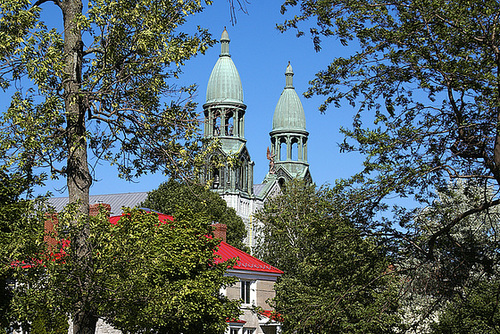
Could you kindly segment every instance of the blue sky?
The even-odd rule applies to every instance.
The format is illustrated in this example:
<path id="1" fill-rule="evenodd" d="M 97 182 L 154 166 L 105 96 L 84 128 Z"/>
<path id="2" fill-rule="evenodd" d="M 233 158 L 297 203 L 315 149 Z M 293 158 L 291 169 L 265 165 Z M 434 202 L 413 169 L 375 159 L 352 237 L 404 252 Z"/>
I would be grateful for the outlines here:
<path id="1" fill-rule="evenodd" d="M 244 93 L 244 101 L 247 105 L 245 131 L 245 136 L 250 155 L 255 164 L 254 171 L 254 183 L 261 183 L 268 170 L 268 162 L 266 158 L 266 150 L 270 143 L 269 133 L 271 129 L 274 110 L 285 84 L 284 73 L 289 60 L 294 70 L 294 86 L 302 101 L 306 114 L 307 130 L 309 131 L 308 158 L 313 179 L 316 184 L 333 183 L 336 179 L 350 176 L 360 169 L 361 158 L 354 154 L 340 154 L 338 144 L 344 139 L 339 132 L 339 126 L 350 126 L 353 110 L 349 105 L 341 109 L 330 108 L 326 114 L 320 114 L 318 108 L 324 97 L 306 99 L 301 95 L 308 88 L 308 83 L 320 69 L 325 69 L 334 57 L 344 56 L 353 50 L 343 46 L 335 39 L 324 40 L 322 52 L 314 52 L 312 41 L 307 34 L 297 39 L 294 31 L 280 33 L 276 28 L 276 24 L 293 15 L 293 12 L 281 15 L 280 10 L 281 1 L 254 1 L 246 4 L 247 14 L 238 11 L 236 25 L 231 25 L 228 1 L 216 0 L 212 6 L 208 6 L 205 11 L 190 18 L 185 28 L 189 29 L 198 25 L 208 29 L 217 40 L 226 26 L 231 40 L 230 53 L 241 77 Z M 115 169 L 103 163 L 96 171 L 97 182 L 91 187 L 91 194 L 102 194 L 154 190 L 166 178 L 160 174 L 143 176 L 134 182 L 120 180 Z M 187 61 L 178 84 L 195 84 L 199 86 L 196 101 L 200 112 L 205 101 L 206 87 L 211 72 L 220 52 L 220 43 L 203 54 Z M 41 192 L 50 191 L 56 196 L 67 195 L 60 191 L 65 185 L 64 179 L 57 182 L 49 181 Z"/>

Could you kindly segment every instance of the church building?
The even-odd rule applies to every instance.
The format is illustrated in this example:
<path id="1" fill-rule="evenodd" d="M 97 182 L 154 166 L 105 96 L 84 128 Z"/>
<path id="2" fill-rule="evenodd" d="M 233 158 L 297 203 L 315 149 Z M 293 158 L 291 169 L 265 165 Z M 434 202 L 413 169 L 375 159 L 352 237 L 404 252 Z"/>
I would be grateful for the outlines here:
<path id="1" fill-rule="evenodd" d="M 255 165 L 246 144 L 245 131 L 245 116 L 247 109 L 244 99 L 242 83 L 237 69 L 231 57 L 229 49 L 230 39 L 225 28 L 220 39 L 221 53 L 209 77 L 206 94 L 206 101 L 203 105 L 204 120 L 203 133 L 204 138 L 219 140 L 220 148 L 209 157 L 201 181 L 211 184 L 211 189 L 219 194 L 230 207 L 234 208 L 245 224 L 247 232 L 246 244 L 252 249 L 256 241 L 257 224 L 252 215 L 263 206 L 265 201 L 279 193 L 282 186 L 287 182 L 298 177 L 312 183 L 307 156 L 308 134 L 303 106 L 293 86 L 293 71 L 290 63 L 286 66 L 283 90 L 278 100 L 270 127 L 270 143 L 267 154 L 269 166 L 256 166 L 260 168 L 268 168 L 267 174 L 261 183 L 254 184 L 254 171 Z M 90 195 L 90 204 L 107 203 L 111 205 L 111 213 L 120 215 L 122 206 L 135 207 L 146 199 L 147 192 L 136 193 L 101 195 Z M 67 197 L 49 199 L 56 211 L 61 211 L 68 202 Z M 230 156 L 238 162 L 232 168 L 226 162 Z M 216 161 L 223 162 L 219 165 Z"/>
<path id="2" fill-rule="evenodd" d="M 289 62 L 285 72 L 285 86 L 275 108 L 270 135 L 270 151 L 268 147 L 269 171 L 261 184 L 254 184 L 254 163 L 246 146 L 245 131 L 245 114 L 248 106 L 244 103 L 243 88 L 239 74 L 229 52 L 230 41 L 228 33 L 225 28 L 220 39 L 221 52 L 208 81 L 206 99 L 203 109 L 205 122 L 203 132 L 206 139 L 219 139 L 220 149 L 209 160 L 202 181 L 211 183 L 212 190 L 216 192 L 242 217 L 248 231 L 246 243 L 252 248 L 255 244 L 256 223 L 251 215 L 262 207 L 266 199 L 275 195 L 286 182 L 297 177 L 312 182 L 307 156 L 307 147 L 308 135 L 303 106 L 293 86 L 293 70 Z M 235 158 L 238 163 L 234 168 L 227 165 L 219 166 L 213 161 L 222 161 L 230 157 Z"/>

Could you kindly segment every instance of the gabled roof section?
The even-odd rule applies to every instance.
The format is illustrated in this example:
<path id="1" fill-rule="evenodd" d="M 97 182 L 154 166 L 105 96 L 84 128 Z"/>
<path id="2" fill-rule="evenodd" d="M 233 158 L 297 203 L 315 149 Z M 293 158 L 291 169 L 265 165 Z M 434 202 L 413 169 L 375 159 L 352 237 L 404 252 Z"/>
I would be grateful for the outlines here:
<path id="1" fill-rule="evenodd" d="M 251 159 L 248 149 L 246 145 L 242 144 L 238 152 L 240 158 L 244 156 L 246 156 L 248 161 L 252 160 Z"/>
<path id="2" fill-rule="evenodd" d="M 265 178 L 262 184 L 254 185 L 254 192 L 257 197 L 258 198 L 263 201 L 265 201 L 269 198 L 274 197 L 279 191 L 280 193 L 280 187 L 278 183 L 278 177 L 276 174 L 272 174 L 268 173 Z"/>
<path id="3" fill-rule="evenodd" d="M 295 175 L 292 175 L 288 169 L 284 166 L 286 162 L 286 161 L 283 163 L 277 164 L 276 169 L 275 176 L 276 174 L 277 178 L 283 177 L 289 181 L 295 178 Z"/>
<path id="4" fill-rule="evenodd" d="M 284 272 L 276 268 L 232 246 L 223 241 L 222 240 L 218 250 L 216 253 L 221 258 L 216 260 L 217 264 L 234 258 L 238 258 L 237 264 L 232 268 L 234 269 L 261 272 L 277 274 L 281 275 Z"/>
<path id="5" fill-rule="evenodd" d="M 260 196 L 261 192 L 266 188 L 267 184 L 261 183 L 263 184 L 255 184 L 253 185 L 254 193 L 256 196 Z"/>

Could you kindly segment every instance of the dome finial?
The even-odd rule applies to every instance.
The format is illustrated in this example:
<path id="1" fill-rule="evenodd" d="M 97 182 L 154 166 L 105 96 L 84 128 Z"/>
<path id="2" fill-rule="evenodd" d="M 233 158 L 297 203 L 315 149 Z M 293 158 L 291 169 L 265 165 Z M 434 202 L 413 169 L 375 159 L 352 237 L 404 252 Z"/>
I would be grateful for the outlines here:
<path id="1" fill-rule="evenodd" d="M 223 33 L 222 33 L 220 41 L 221 43 L 221 52 L 220 56 L 229 56 L 229 43 L 230 41 L 228 33 L 226 29 L 226 27 L 224 27 Z"/>
<path id="2" fill-rule="evenodd" d="M 289 60 L 286 70 L 285 74 L 286 78 L 286 88 L 293 88 L 293 75 L 294 75 L 292 67 Z"/>

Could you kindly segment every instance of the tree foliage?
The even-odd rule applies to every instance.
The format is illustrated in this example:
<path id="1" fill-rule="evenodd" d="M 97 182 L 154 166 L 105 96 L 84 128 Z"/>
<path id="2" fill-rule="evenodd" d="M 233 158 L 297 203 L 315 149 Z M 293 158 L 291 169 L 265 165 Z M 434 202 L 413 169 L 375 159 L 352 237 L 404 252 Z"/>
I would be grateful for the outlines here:
<path id="1" fill-rule="evenodd" d="M 494 319 L 500 314 L 495 306 L 498 293 L 500 243 L 498 239 L 500 216 L 500 208 L 496 207 L 469 216 L 453 226 L 448 237 L 440 239 L 435 248 L 435 260 L 429 261 L 423 252 L 414 252 L 415 248 L 424 247 L 429 237 L 444 224 L 455 216 L 464 212 L 480 203 L 491 201 L 493 194 L 490 189 L 485 189 L 472 182 L 456 182 L 438 192 L 437 198 L 432 205 L 420 210 L 413 224 L 409 226 L 416 247 L 404 246 L 400 251 L 400 259 L 398 267 L 407 277 L 405 285 L 406 292 L 402 309 L 407 313 L 406 322 L 415 333 L 448 332 L 496 332 Z M 461 319 L 456 325 L 450 326 L 450 321 Z M 489 295 L 489 302 L 485 299 Z"/>
<path id="2" fill-rule="evenodd" d="M 351 127 L 342 129 L 347 139 L 341 144 L 341 150 L 361 152 L 366 158 L 362 171 L 350 180 L 365 197 L 360 202 L 360 211 L 366 212 L 359 222 L 369 228 L 386 231 L 399 222 L 403 227 L 413 215 L 400 208 L 380 227 L 380 215 L 373 214 L 387 208 L 387 199 L 412 196 L 425 206 L 429 204 L 435 191 L 445 187 L 450 179 L 465 178 L 493 188 L 493 194 L 498 192 L 500 181 L 500 125 L 499 58 L 499 23 L 500 4 L 496 1 L 474 2 L 462 0 L 408 0 L 380 2 L 370 0 L 358 1 L 347 0 L 307 1 L 288 0 L 282 7 L 283 12 L 300 4 L 300 13 L 280 26 L 282 30 L 297 28 L 300 32 L 309 19 L 313 20 L 310 30 L 318 51 L 329 36 L 335 37 L 344 45 L 353 44 L 356 50 L 348 56 L 336 58 L 327 68 L 316 75 L 306 95 L 324 95 L 327 99 L 320 109 L 324 111 L 333 104 L 336 108 L 347 105 L 357 108 Z M 448 238 L 453 227 L 468 216 L 499 204 L 500 200 L 495 197 L 452 217 L 429 236 L 427 246 L 422 249 L 429 259 L 434 259 L 438 240 Z M 393 230 L 393 236 L 399 234 Z"/>
<path id="3" fill-rule="evenodd" d="M 36 224 L 31 211 L 36 202 L 23 199 L 22 195 L 29 186 L 28 178 L 19 174 L 9 174 L 0 169 L 0 332 L 11 327 L 12 313 L 11 302 L 15 283 L 13 270 L 10 265 L 17 260 L 21 260 L 25 259 L 25 254 L 32 254 L 38 250 L 41 243 L 41 237 L 43 233 L 43 225 Z"/>
<path id="4" fill-rule="evenodd" d="M 217 194 L 207 189 L 203 185 L 182 183 L 171 179 L 167 182 L 162 184 L 155 190 L 148 193 L 148 197 L 140 206 L 171 215 L 176 217 L 178 211 L 188 208 L 194 212 L 197 212 L 206 216 L 208 220 L 214 223 L 221 223 L 227 225 L 227 242 L 235 247 L 244 250 L 245 248 L 243 241 L 246 236 L 246 231 L 242 219 L 238 216 L 233 208 L 228 207 L 226 202 Z"/>
<path id="5" fill-rule="evenodd" d="M 183 31 L 182 26 L 188 17 L 201 11 L 204 3 L 200 0 L 36 0 L 0 0 L 0 85 L 6 95 L 13 91 L 8 110 L 2 114 L 0 122 L 0 155 L 10 171 L 28 171 L 41 174 L 31 176 L 34 180 L 43 181 L 45 172 L 52 177 L 66 177 L 70 203 L 78 203 L 80 215 L 89 213 L 89 189 L 95 177 L 91 168 L 103 160 L 117 166 L 119 175 L 127 179 L 149 172 L 161 171 L 167 174 L 190 175 L 194 166 L 203 161 L 203 154 L 195 154 L 201 148 L 198 121 L 191 98 L 195 87 L 176 87 L 172 80 L 180 74 L 182 63 L 215 43 L 207 31 L 200 28 L 194 33 Z M 82 268 L 90 266 L 90 225 L 79 233 L 71 235 L 71 243 Z M 81 311 L 73 314 L 74 332 L 78 334 L 92 334 L 96 319 L 82 299 L 75 304 Z M 54 5 L 62 20 L 62 30 L 55 26 L 53 14 L 44 16 L 42 9 Z M 81 290 L 92 289 L 93 282 L 83 280 Z M 76 225 L 79 217 L 73 217 Z"/>
<path id="6" fill-rule="evenodd" d="M 468 286 L 449 303 L 443 308 L 442 312 L 439 316 L 439 322 L 432 325 L 433 333 L 440 334 L 457 333 L 461 334 L 476 333 L 492 334 L 500 332 L 500 312 L 498 306 L 500 295 L 499 281 L 497 279 L 492 281 L 485 280 L 474 286 Z"/>
<path id="7" fill-rule="evenodd" d="M 15 301 L 18 319 L 30 322 L 40 316 L 40 310 L 50 310 L 50 317 L 56 318 L 61 315 L 69 315 L 72 320 L 82 310 L 102 320 L 125 332 L 172 333 L 219 333 L 225 330 L 227 318 L 237 317 L 239 313 L 237 301 L 230 301 L 219 292 L 221 288 L 232 283 L 234 279 L 224 275 L 229 263 L 215 264 L 214 252 L 219 241 L 207 237 L 211 232 L 210 223 L 202 216 L 191 211 L 179 211 L 174 221 L 160 222 L 156 213 L 148 213 L 140 209 L 127 210 L 116 224 L 111 224 L 103 210 L 97 217 L 81 216 L 77 224 L 73 224 L 76 211 L 74 207 L 58 214 L 57 232 L 52 235 L 58 242 L 58 246 L 50 248 L 40 255 L 41 263 L 27 268 L 17 267 L 19 284 L 16 290 Z M 73 234 L 78 234 L 90 225 L 88 262 L 81 263 L 77 251 L 70 242 Z M 82 290 L 82 282 L 87 282 L 86 288 Z"/>
<path id="8" fill-rule="evenodd" d="M 3 115 L 2 148 L 12 153 L 7 161 L 17 166 L 28 164 L 38 167 L 49 167 L 52 177 L 65 176 L 73 179 L 79 187 L 91 185 L 92 180 L 87 168 L 87 147 L 91 150 L 94 158 L 116 164 L 122 177 L 129 178 L 151 171 L 182 173 L 188 170 L 198 144 L 198 121 L 190 98 L 195 87 L 176 87 L 172 80 L 180 74 L 184 61 L 205 50 L 214 43 L 207 31 L 202 29 L 191 35 L 181 30 L 181 26 L 189 16 L 201 11 L 203 5 L 198 1 L 116 1 L 100 0 L 84 2 L 80 0 L 56 1 L 41 0 L 36 2 L 3 0 L 0 4 L 2 40 L 0 78 L 4 88 L 18 81 L 21 88 L 13 94 L 9 110 Z M 53 21 L 43 22 L 42 6 L 56 5 L 63 16 L 63 33 L 51 27 Z"/>
<path id="9" fill-rule="evenodd" d="M 363 236 L 360 230 L 356 229 L 346 216 L 342 214 L 343 199 L 332 189 L 322 188 L 317 190 L 313 187 L 298 182 L 288 184 L 283 194 L 267 201 L 263 209 L 256 217 L 263 223 L 256 252 L 263 260 L 281 269 L 285 272 L 276 285 L 276 297 L 272 300 L 277 312 L 283 316 L 283 329 L 285 333 L 391 333 L 398 327 L 397 302 L 395 298 L 397 281 L 390 268 L 390 259 L 385 250 L 379 247 L 375 241 Z"/>
<path id="10" fill-rule="evenodd" d="M 19 236 L 17 233 L 23 228 L 23 218 L 29 211 L 31 207 L 30 202 L 21 198 L 21 196 L 28 186 L 26 179 L 16 174 L 10 175 L 0 169 L 0 265 L 0 274 L 7 270 L 11 261 L 13 260 L 12 255 L 17 250 L 10 248 L 12 240 Z"/>

